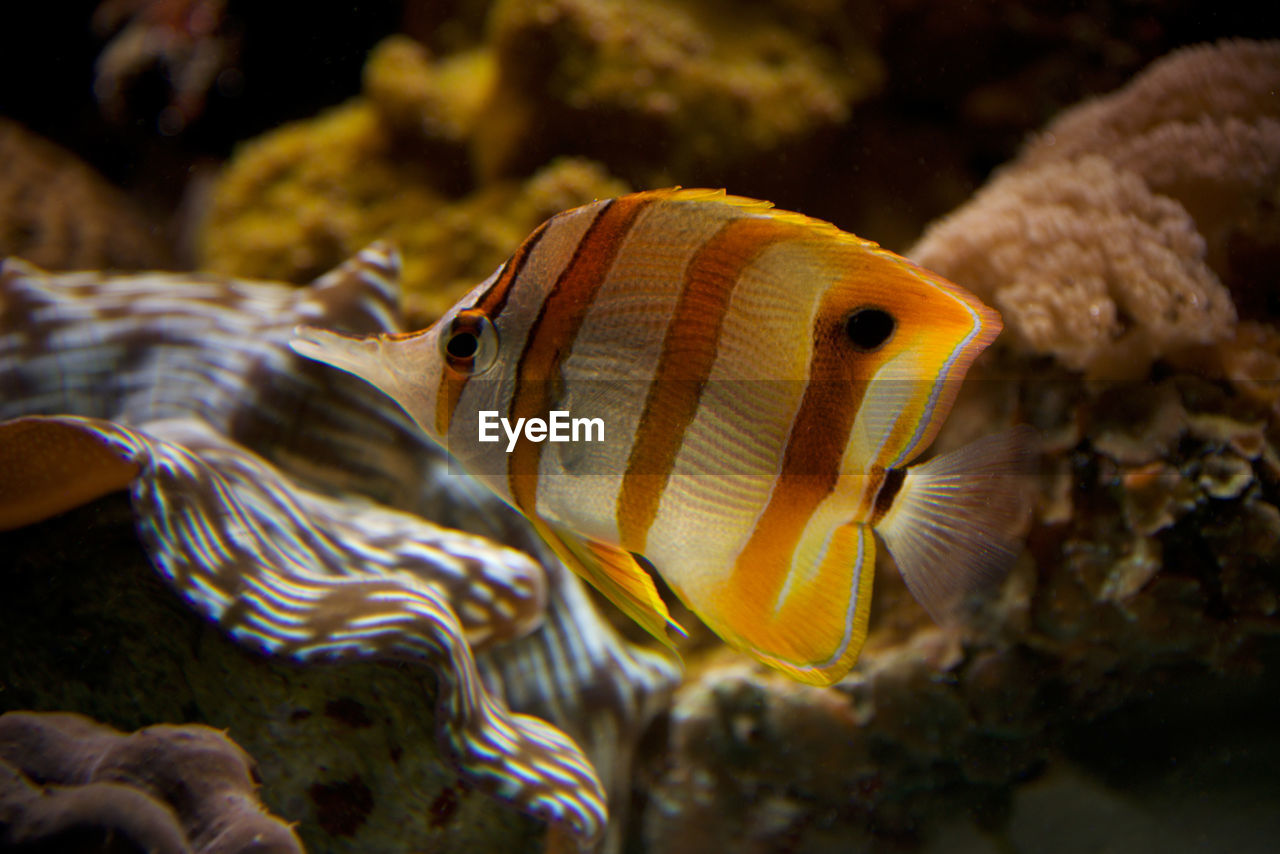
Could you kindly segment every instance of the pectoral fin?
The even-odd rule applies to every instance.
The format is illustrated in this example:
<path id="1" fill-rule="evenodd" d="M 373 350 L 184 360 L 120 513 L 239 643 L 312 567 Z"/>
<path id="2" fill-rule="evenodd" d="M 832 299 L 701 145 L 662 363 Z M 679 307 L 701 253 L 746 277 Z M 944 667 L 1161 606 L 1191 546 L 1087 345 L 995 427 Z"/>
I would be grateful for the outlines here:
<path id="1" fill-rule="evenodd" d="M 1018 554 L 1030 518 L 1030 470 L 1034 455 L 1034 431 L 1025 425 L 991 436 L 907 470 L 898 493 L 876 524 L 911 593 L 936 621 L 944 622 L 968 592 L 999 582 Z"/>
<path id="2" fill-rule="evenodd" d="M 665 604 L 658 594 L 652 579 L 629 552 L 613 546 L 582 538 L 559 526 L 534 518 L 533 522 L 536 530 L 565 564 L 577 574 L 589 582 L 619 608 L 663 644 L 674 651 L 675 647 L 665 631 L 669 625 L 681 638 L 686 634 L 683 628 L 671 618 Z"/>

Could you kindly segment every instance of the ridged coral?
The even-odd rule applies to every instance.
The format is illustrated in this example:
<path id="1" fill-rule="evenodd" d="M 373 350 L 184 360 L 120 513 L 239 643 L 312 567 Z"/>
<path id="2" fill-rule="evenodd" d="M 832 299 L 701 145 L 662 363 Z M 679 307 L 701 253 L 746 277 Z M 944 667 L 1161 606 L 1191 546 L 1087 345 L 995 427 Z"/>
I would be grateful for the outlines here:
<path id="1" fill-rule="evenodd" d="M 406 845 L 451 850 L 502 847 L 531 834 L 501 809 L 462 794 L 488 792 L 552 823 L 551 833 L 589 844 L 606 834 L 603 782 L 616 817 L 624 814 L 633 745 L 677 678 L 672 661 L 624 642 L 601 617 L 574 578 L 550 557 L 523 519 L 471 480 L 451 475 L 446 459 L 392 402 L 363 382 L 291 354 L 286 343 L 297 323 L 319 323 L 355 332 L 397 329 L 396 257 L 385 245 L 371 248 L 306 288 L 183 274 L 52 275 L 10 259 L 0 279 L 0 420 L 0 490 L 0 526 L 24 525 L 117 488 L 131 492 L 130 536 L 91 561 L 40 547 L 66 537 L 19 531 L 2 548 L 11 555 L 9 595 L 0 600 L 2 706 L 78 707 L 120 721 L 198 718 L 233 726 L 239 739 L 263 755 L 264 775 L 322 850 L 388 850 Z M 68 648 L 48 610 L 72 613 L 116 640 Z M 308 672 L 296 666 L 332 661 L 348 666 Z M 203 634 L 201 617 L 217 623 L 216 642 Z M 325 719 L 357 720 L 354 731 L 337 729 Z M 443 819 L 420 807 L 442 802 Z M 70 538 L 72 552 L 95 538 Z M 412 820 L 382 816 L 409 810 Z"/>
<path id="2" fill-rule="evenodd" d="M 288 824 L 265 812 L 256 795 L 258 781 L 254 761 L 223 733 L 202 725 L 155 725 L 126 734 L 77 714 L 12 712 L 0 716 L 0 847 L 5 850 L 48 851 L 133 850 L 169 854 L 302 854 L 303 848 Z"/>

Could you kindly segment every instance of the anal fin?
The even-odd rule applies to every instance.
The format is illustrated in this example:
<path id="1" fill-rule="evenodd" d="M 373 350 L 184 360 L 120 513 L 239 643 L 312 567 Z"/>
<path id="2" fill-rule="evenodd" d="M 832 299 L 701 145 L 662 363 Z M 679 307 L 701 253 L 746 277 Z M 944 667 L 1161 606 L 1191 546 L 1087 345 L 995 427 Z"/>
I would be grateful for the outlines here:
<path id="1" fill-rule="evenodd" d="M 1016 558 L 1029 524 L 1031 507 L 1031 469 L 1034 458 L 1035 431 L 1024 425 L 980 439 L 958 450 L 908 469 L 889 508 L 875 524 L 914 598 L 941 624 L 970 592 L 997 584 Z"/>
<path id="2" fill-rule="evenodd" d="M 683 638 L 686 631 L 672 619 L 651 578 L 630 553 L 622 549 L 592 540 L 584 539 L 557 525 L 536 518 L 532 520 L 535 528 L 556 554 L 570 569 L 589 582 L 619 608 L 663 644 L 674 651 L 675 647 L 666 630 L 670 627 Z"/>

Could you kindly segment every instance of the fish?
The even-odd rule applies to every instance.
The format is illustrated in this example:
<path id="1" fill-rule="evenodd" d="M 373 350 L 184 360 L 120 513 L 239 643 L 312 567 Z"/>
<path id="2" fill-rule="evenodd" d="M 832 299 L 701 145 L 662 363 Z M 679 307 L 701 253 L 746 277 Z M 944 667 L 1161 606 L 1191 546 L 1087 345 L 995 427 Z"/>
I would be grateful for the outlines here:
<path id="1" fill-rule="evenodd" d="M 504 264 L 428 328 L 410 333 L 357 336 L 300 326 L 290 346 L 305 356 L 362 377 L 395 400 L 455 460 L 459 472 L 476 478 L 526 516 L 557 556 L 660 641 L 672 648 L 683 629 L 671 616 L 650 571 L 656 571 L 680 600 L 726 643 L 802 683 L 830 685 L 852 669 L 867 635 L 878 535 L 914 596 L 936 620 L 948 621 L 969 593 L 1001 577 L 1020 550 L 1027 505 L 1020 475 L 1030 452 L 1030 428 L 1014 428 L 908 468 L 937 436 L 969 367 L 1003 328 L 999 313 L 945 278 L 829 223 L 720 190 L 669 188 L 597 201 L 556 215 L 537 228 Z"/>

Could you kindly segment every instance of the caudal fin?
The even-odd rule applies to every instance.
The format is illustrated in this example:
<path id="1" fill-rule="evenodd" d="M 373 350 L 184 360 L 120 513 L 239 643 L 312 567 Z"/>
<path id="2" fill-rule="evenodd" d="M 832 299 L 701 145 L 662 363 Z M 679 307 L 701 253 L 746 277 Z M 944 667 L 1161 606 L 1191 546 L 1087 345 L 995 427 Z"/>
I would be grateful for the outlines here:
<path id="1" fill-rule="evenodd" d="M 944 622 L 969 592 L 998 583 L 1019 553 L 1031 516 L 1031 471 L 1034 460 L 1035 431 L 1024 425 L 983 438 L 963 448 L 908 469 L 890 508 L 876 525 L 914 598 L 939 622 Z"/>

